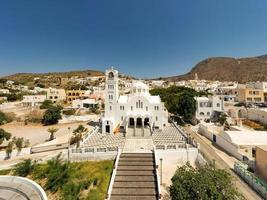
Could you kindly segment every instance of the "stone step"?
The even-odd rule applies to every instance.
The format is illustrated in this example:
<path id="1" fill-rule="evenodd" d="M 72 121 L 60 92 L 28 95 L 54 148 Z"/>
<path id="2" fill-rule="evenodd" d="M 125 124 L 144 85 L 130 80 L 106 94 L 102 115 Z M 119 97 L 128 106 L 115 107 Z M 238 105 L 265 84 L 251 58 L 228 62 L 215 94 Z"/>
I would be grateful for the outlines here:
<path id="1" fill-rule="evenodd" d="M 140 196 L 126 196 L 128 197 L 122 196 L 111 196 L 111 200 L 140 200 Z M 155 196 L 157 195 L 153 196 L 143 196 L 142 195 L 141 200 L 157 200 L 159 199 Z"/>
<path id="2" fill-rule="evenodd" d="M 125 161 L 129 162 L 134 161 L 154 161 L 154 158 L 152 157 L 120 157 L 120 161 Z"/>
<path id="3" fill-rule="evenodd" d="M 148 175 L 152 175 L 150 176 L 154 175 L 154 171 L 153 170 L 147 171 L 138 171 L 134 170 L 134 171 L 129 170 L 125 171 L 118 170 L 116 175 L 126 176 L 125 175 L 130 176 L 134 175 L 137 176 Z"/>
<path id="4" fill-rule="evenodd" d="M 154 170 L 154 166 L 121 166 L 119 165 L 117 169 L 119 171 L 152 171 Z"/>
<path id="5" fill-rule="evenodd" d="M 141 195 L 142 196 L 156 196 L 157 194 L 156 190 L 152 188 L 150 189 L 151 188 L 146 189 L 134 188 L 125 188 L 127 189 L 121 188 L 113 188 L 111 196 L 115 195 L 118 196 L 116 195 L 127 196 L 125 197 L 130 196 L 140 196 L 140 199 L 142 199 Z"/>
<path id="6" fill-rule="evenodd" d="M 155 176 L 154 175 L 152 176 L 123 176 L 119 175 L 115 177 L 115 182 L 125 181 L 126 182 L 155 182 L 156 180 Z"/>
<path id="7" fill-rule="evenodd" d="M 156 188 L 156 183 L 154 182 L 126 182 L 122 181 L 120 182 L 114 182 L 113 188 Z"/>
<path id="8" fill-rule="evenodd" d="M 145 161 L 134 161 L 130 162 L 126 161 L 119 161 L 118 167 L 119 166 L 154 166 L 154 162 L 152 161 L 147 161 L 149 162 Z"/>
<path id="9" fill-rule="evenodd" d="M 122 158 L 129 157 L 129 158 L 132 157 L 139 158 L 144 157 L 148 158 L 146 157 L 153 158 L 153 154 L 151 153 L 122 153 L 120 157 Z"/>

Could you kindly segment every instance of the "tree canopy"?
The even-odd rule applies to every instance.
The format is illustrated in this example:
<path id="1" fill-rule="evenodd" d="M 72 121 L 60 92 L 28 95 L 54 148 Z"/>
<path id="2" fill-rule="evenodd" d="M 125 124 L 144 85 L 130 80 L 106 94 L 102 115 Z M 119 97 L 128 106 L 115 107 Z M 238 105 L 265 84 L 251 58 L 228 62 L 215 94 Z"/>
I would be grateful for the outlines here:
<path id="1" fill-rule="evenodd" d="M 209 165 L 202 166 L 198 168 L 194 168 L 188 164 L 178 168 L 175 174 L 171 179 L 172 183 L 170 187 L 170 195 L 172 200 L 189 200 L 193 199 L 200 200 L 214 200 L 221 199 L 228 200 L 243 199 L 243 196 L 240 194 L 238 192 L 232 183 L 232 178 L 230 174 L 225 170 L 217 169 L 213 166 Z"/>
<path id="2" fill-rule="evenodd" d="M 198 91 L 197 93 L 194 89 L 185 87 L 171 86 L 172 87 L 164 88 L 159 88 L 150 90 L 151 95 L 159 95 L 164 103 L 167 110 L 171 113 L 175 115 L 179 115 L 183 117 L 184 121 L 188 122 L 191 120 L 195 113 L 196 109 L 196 101 L 193 97 L 198 96 Z"/>
<path id="3" fill-rule="evenodd" d="M 50 106 L 45 112 L 43 117 L 42 122 L 44 125 L 48 125 L 57 124 L 59 119 L 61 119 L 61 113 L 62 107 L 58 106 Z"/>
<path id="4" fill-rule="evenodd" d="M 11 133 L 8 132 L 1 128 L 0 129 L 0 144 L 1 144 L 5 141 L 3 140 L 7 140 L 8 141 L 11 137 Z"/>

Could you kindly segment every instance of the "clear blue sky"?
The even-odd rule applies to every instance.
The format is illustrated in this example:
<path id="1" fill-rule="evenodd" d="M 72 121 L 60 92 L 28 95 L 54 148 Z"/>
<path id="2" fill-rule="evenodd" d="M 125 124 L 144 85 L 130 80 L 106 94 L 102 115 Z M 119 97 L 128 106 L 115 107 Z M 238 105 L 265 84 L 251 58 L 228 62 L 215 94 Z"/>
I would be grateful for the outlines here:
<path id="1" fill-rule="evenodd" d="M 227 56 L 240 57 L 267 54 L 267 0 L 262 0 L 0 0 L 0 76 L 17 72 L 34 72 L 63 71 L 85 69 L 92 69 L 103 70 L 112 65 L 124 73 L 139 77 L 155 77 L 181 74 L 190 70 L 199 61 L 210 56 Z"/>

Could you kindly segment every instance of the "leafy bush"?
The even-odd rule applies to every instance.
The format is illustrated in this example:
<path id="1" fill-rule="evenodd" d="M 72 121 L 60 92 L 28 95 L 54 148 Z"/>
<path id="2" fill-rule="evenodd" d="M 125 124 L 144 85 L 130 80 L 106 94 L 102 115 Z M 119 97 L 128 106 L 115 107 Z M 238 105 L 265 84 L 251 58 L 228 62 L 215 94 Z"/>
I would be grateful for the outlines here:
<path id="1" fill-rule="evenodd" d="M 170 187 L 170 195 L 172 200 L 183 200 L 200 199 L 207 200 L 214 199 L 212 200 L 223 199 L 228 200 L 243 199 L 243 197 L 238 193 L 236 189 L 231 182 L 232 178 L 230 174 L 225 170 L 217 169 L 210 165 L 202 166 L 198 168 L 194 168 L 188 164 L 178 168 L 175 174 L 171 179 L 172 183 Z"/>
<path id="2" fill-rule="evenodd" d="M 64 110 L 62 111 L 64 115 L 74 115 L 76 111 L 74 110 L 76 109 L 70 109 L 68 110 Z"/>
<path id="3" fill-rule="evenodd" d="M 13 119 L 14 118 L 10 115 L 8 115 L 8 114 L 1 111 L 0 112 L 0 125 L 4 125 L 3 124 L 11 122 Z"/>
<path id="4" fill-rule="evenodd" d="M 53 105 L 53 102 L 50 100 L 45 100 L 45 102 L 44 100 L 40 106 L 40 109 L 47 109 Z"/>
<path id="5" fill-rule="evenodd" d="M 4 141 L 4 140 L 8 141 L 11 137 L 11 133 L 8 132 L 1 128 L 0 129 L 0 143 L 1 145 Z"/>
<path id="6" fill-rule="evenodd" d="M 14 169 L 14 175 L 19 176 L 25 177 L 32 173 L 35 167 L 36 163 L 37 162 L 35 162 L 30 159 L 25 159 L 24 161 L 17 164 Z"/>
<path id="7" fill-rule="evenodd" d="M 61 113 L 62 107 L 56 106 L 50 106 L 45 112 L 43 117 L 42 122 L 45 125 L 50 125 L 58 123 L 58 120 L 61 119 Z"/>

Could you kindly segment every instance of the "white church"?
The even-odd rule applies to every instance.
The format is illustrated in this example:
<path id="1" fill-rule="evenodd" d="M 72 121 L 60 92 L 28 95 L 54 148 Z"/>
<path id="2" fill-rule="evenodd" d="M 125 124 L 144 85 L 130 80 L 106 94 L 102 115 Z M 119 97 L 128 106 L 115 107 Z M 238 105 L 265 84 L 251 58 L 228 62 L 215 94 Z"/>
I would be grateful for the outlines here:
<path id="1" fill-rule="evenodd" d="M 128 135 L 128 132 L 133 132 L 133 136 L 139 132 L 144 135 L 144 131 L 149 131 L 156 129 L 163 129 L 167 125 L 168 121 L 168 113 L 164 105 L 159 96 L 154 96 L 150 95 L 148 86 L 140 81 L 133 82 L 130 94 L 128 95 L 119 95 L 118 83 L 119 83 L 118 71 L 112 68 L 107 70 L 106 71 L 105 98 L 105 111 L 104 115 L 102 119 L 102 133 L 107 133 L 126 132 Z"/>

